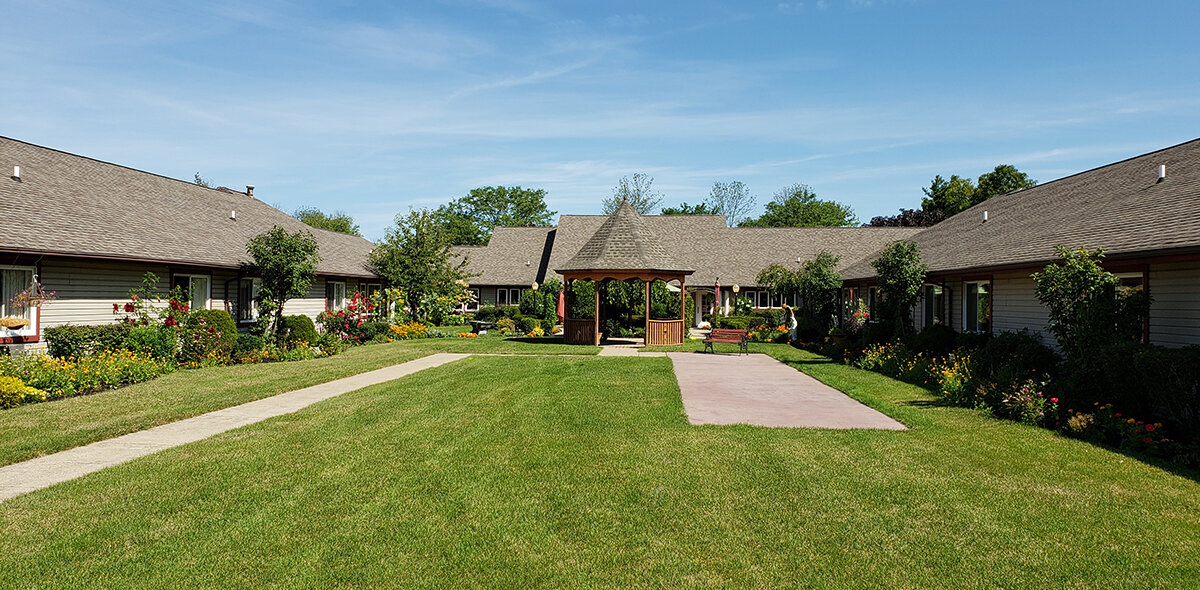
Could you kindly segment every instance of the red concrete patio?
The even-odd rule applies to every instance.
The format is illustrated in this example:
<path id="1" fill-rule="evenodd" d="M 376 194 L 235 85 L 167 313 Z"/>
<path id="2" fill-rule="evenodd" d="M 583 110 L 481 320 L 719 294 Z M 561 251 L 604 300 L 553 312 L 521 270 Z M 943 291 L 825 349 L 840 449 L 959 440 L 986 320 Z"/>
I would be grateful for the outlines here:
<path id="1" fill-rule="evenodd" d="M 794 369 L 764 354 L 747 355 L 669 352 L 680 388 L 685 409 L 690 423 L 723 425 L 740 424 L 774 427 L 800 427 L 842 429 L 863 428 L 870 429 L 905 430 L 905 425 Z"/>

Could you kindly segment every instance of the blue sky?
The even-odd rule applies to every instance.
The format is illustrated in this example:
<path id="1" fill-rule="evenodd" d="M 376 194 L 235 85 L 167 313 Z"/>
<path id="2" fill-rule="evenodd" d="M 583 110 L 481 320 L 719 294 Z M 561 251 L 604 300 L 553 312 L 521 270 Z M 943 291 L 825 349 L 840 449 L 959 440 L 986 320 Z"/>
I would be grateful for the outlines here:
<path id="1" fill-rule="evenodd" d="M 764 204 L 779 187 L 798 182 L 810 185 L 820 197 L 850 203 L 862 220 L 920 204 L 921 190 L 935 174 L 975 177 L 1001 163 L 1012 164 L 1043 182 L 1200 136 L 1200 5 L 1193 2 L 1030 2 L 817 0 L 797 2 L 546 2 L 511 0 L 424 2 L 118 2 L 0 2 L 4 23 L 0 41 L 0 134 L 185 180 L 197 171 L 217 184 L 238 188 L 254 183 L 257 196 L 290 212 L 302 205 L 349 212 L 372 240 L 380 238 L 396 214 L 414 207 L 436 207 L 478 186 L 500 184 L 545 188 L 550 208 L 562 213 L 595 213 L 620 177 L 641 171 L 652 175 L 667 204 L 700 202 L 715 181 L 741 180 Z"/>

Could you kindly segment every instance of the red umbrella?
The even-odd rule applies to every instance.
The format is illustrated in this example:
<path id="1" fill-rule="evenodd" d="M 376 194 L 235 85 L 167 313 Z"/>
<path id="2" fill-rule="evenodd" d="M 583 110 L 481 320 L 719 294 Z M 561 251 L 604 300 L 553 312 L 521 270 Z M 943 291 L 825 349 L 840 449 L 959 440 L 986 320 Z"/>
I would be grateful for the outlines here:
<path id="1" fill-rule="evenodd" d="M 556 309 L 556 313 L 559 319 L 559 321 L 563 321 L 565 318 L 565 290 L 559 293 L 557 301 Z"/>

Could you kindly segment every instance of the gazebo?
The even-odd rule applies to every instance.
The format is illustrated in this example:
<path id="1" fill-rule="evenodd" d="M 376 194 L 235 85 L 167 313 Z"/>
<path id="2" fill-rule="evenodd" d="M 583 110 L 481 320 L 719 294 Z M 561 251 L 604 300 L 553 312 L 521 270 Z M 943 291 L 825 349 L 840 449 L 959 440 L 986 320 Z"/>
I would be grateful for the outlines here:
<path id="1" fill-rule="evenodd" d="M 684 280 L 695 271 L 685 268 L 670 256 L 657 236 L 649 229 L 640 216 L 627 201 L 623 201 L 618 207 L 570 260 L 555 271 L 563 276 L 569 299 L 564 320 L 564 339 L 566 343 L 599 345 L 601 339 L 600 284 L 605 281 L 625 281 L 639 279 L 645 282 L 645 346 L 680 345 L 685 339 L 686 292 Z M 653 320 L 650 313 L 650 288 L 652 281 L 661 279 L 666 282 L 678 280 L 680 296 L 680 314 L 677 320 Z M 593 318 L 570 318 L 574 305 L 572 284 L 578 280 L 589 280 L 596 283 Z"/>

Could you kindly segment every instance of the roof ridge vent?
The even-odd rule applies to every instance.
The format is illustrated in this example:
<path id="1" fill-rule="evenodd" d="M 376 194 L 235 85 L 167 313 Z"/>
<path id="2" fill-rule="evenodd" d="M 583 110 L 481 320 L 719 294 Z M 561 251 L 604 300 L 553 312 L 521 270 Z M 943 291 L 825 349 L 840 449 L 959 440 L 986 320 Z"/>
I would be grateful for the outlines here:
<path id="1" fill-rule="evenodd" d="M 1160 164 L 1158 168 L 1158 178 L 1157 182 L 1163 182 L 1166 177 L 1166 164 Z"/>

